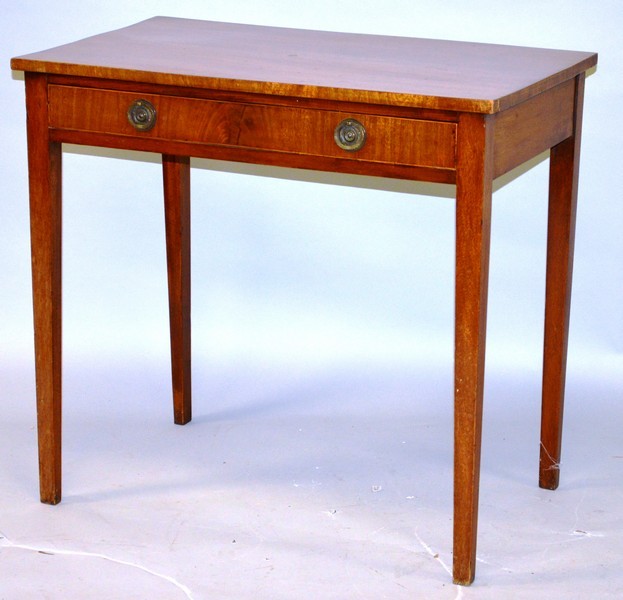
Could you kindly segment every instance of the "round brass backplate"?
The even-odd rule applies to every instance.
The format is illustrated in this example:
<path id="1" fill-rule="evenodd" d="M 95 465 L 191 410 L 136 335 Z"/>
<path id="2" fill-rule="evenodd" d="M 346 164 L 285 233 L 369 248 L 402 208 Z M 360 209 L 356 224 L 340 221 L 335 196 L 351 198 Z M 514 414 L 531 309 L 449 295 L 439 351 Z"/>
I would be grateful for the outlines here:
<path id="1" fill-rule="evenodd" d="M 365 145 L 366 139 L 366 130 L 362 123 L 354 119 L 349 118 L 342 121 L 338 124 L 334 132 L 334 139 L 337 145 L 341 148 L 348 151 L 355 151 L 359 150 Z"/>
<path id="2" fill-rule="evenodd" d="M 142 99 L 133 101 L 127 112 L 128 121 L 139 131 L 147 131 L 153 128 L 156 123 L 156 109 L 149 101 Z"/>

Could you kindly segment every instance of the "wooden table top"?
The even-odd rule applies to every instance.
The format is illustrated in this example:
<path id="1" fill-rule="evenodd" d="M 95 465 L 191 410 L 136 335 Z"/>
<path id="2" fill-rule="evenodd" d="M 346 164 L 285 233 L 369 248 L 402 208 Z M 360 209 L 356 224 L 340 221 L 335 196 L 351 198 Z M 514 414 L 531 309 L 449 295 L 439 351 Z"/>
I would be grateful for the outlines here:
<path id="1" fill-rule="evenodd" d="M 13 58 L 10 65 L 16 70 L 253 93 L 494 114 L 542 92 L 591 68 L 598 62 L 596 53 L 410 38 L 326 32 L 234 24 L 163 17 L 155 17 L 131 26 L 41 52 Z"/>

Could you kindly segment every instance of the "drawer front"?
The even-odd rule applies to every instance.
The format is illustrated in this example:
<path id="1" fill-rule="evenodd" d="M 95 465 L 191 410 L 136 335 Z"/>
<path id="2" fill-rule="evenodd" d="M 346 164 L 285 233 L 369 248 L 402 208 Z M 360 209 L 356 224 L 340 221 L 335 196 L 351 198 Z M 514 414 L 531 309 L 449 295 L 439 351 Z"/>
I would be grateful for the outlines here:
<path id="1" fill-rule="evenodd" d="M 57 85 L 49 85 L 50 127 L 60 129 L 225 146 L 256 149 L 306 155 L 350 159 L 372 162 L 451 169 L 455 169 L 456 139 L 456 123 L 391 117 L 315 109 L 220 101 L 151 94 L 145 94 Z M 355 119 L 365 127 L 365 144 L 358 150 L 342 149 L 334 139 L 335 128 L 346 119 Z M 147 101 L 156 110 L 155 123 L 150 129 L 137 129 L 128 118 L 128 108 L 138 100 Z"/>

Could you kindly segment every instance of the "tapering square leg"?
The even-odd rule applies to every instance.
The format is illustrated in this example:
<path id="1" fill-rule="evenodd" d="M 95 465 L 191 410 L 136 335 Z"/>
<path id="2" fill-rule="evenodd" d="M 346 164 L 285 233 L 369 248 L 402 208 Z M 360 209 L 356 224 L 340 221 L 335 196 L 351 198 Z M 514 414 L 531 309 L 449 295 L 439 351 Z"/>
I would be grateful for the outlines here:
<path id="1" fill-rule="evenodd" d="M 550 170 L 547 262 L 542 408 L 539 483 L 540 487 L 553 490 L 559 486 L 563 413 L 573 261 L 579 164 L 584 78 L 584 73 L 576 78 L 576 88 L 574 118 L 574 134 L 550 150 Z"/>
<path id="2" fill-rule="evenodd" d="M 190 159 L 185 157 L 162 155 L 163 169 L 167 260 L 169 304 L 172 377 L 174 413 L 175 424 L 187 424 L 191 419 L 191 326 L 190 313 L 191 291 L 190 248 Z"/>
<path id="3" fill-rule="evenodd" d="M 48 121 L 47 76 L 27 73 L 25 78 L 26 90 L 31 242 L 37 408 L 40 490 L 41 502 L 56 505 L 61 499 L 61 432 L 62 428 L 61 409 L 62 344 L 61 245 L 62 222 L 61 207 L 61 144 L 49 141 Z"/>
<path id="4" fill-rule="evenodd" d="M 455 359 L 454 483 L 454 534 L 453 579 L 456 584 L 470 585 L 475 576 L 477 530 L 485 351 L 492 189 L 492 125 L 486 115 L 461 115 L 458 132 L 458 154 L 456 214 Z"/>

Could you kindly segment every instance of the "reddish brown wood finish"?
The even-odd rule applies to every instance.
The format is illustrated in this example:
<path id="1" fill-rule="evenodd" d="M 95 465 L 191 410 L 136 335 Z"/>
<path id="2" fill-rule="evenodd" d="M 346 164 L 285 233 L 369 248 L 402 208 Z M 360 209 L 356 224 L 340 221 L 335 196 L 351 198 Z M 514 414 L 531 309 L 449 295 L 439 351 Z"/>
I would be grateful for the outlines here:
<path id="1" fill-rule="evenodd" d="M 34 309 L 41 500 L 53 504 L 61 499 L 61 144 L 66 142 L 161 153 L 163 160 L 173 390 L 175 423 L 187 423 L 191 418 L 190 236 L 190 156 L 264 164 L 457 184 L 456 221 L 454 558 L 453 579 L 457 584 L 470 585 L 475 572 L 486 333 L 487 292 L 493 179 L 552 146 L 551 156 L 540 486 L 554 489 L 558 482 L 582 108 L 585 71 L 596 64 L 597 55 L 589 53 L 280 29 L 164 18 L 160 17 L 126 28 L 39 53 L 13 59 L 12 67 L 26 70 Z M 365 146 L 355 153 L 339 149 L 333 142 L 334 125 L 347 116 L 364 122 L 369 135 Z M 157 106 L 158 121 L 151 131 L 135 131 L 125 116 L 130 101 L 145 98 Z"/>
<path id="2" fill-rule="evenodd" d="M 466 114 L 461 116 L 459 125 L 456 214 L 455 330 L 454 515 L 454 542 L 453 579 L 456 584 L 468 585 L 473 581 L 476 562 L 476 548 L 484 377 L 488 277 L 493 171 L 493 118 L 478 115 Z"/>
<path id="3" fill-rule="evenodd" d="M 456 125 L 452 123 L 320 110 L 252 104 L 248 102 L 224 102 L 164 95 L 143 94 L 139 97 L 152 103 L 157 111 L 156 126 L 147 132 L 140 132 L 133 128 L 126 117 L 127 108 L 137 97 L 136 93 L 61 86 L 50 86 L 51 105 L 50 126 L 56 129 L 115 134 L 136 137 L 258 149 L 286 153 L 352 159 L 354 154 L 338 147 L 333 140 L 334 130 L 341 121 L 347 118 L 358 119 L 366 128 L 368 136 L 365 146 L 356 153 L 357 160 L 407 165 L 454 169 Z M 93 107 L 89 112 L 83 107 Z"/>
<path id="4" fill-rule="evenodd" d="M 155 17 L 135 25 L 41 52 L 12 59 L 12 68 L 19 70 L 216 90 L 257 93 L 296 98 L 320 98 L 326 100 L 473 112 L 494 113 L 519 103 L 585 71 L 596 64 L 596 55 L 592 53 L 425 39 L 312 31 L 160 17 Z"/>
<path id="5" fill-rule="evenodd" d="M 275 166 L 383 177 L 451 184 L 455 182 L 455 170 L 360 161 L 355 156 L 340 158 L 268 151 L 259 149 L 212 145 L 196 143 L 169 141 L 144 137 L 134 137 L 52 129 L 50 133 L 51 139 L 59 142 L 152 152 L 163 154 L 185 155 L 194 157 Z"/>
<path id="6" fill-rule="evenodd" d="M 572 135 L 575 88 L 574 81 L 570 80 L 529 100 L 496 115 L 494 139 L 495 150 L 494 163 L 494 177 L 497 177 L 557 144 Z"/>
<path id="7" fill-rule="evenodd" d="M 583 74 L 576 77 L 573 135 L 551 149 L 550 168 L 545 322 L 543 381 L 539 485 L 547 489 L 557 489 L 559 482 L 563 413 L 573 262 L 577 197 L 584 89 L 585 78 Z"/>
<path id="8" fill-rule="evenodd" d="M 163 167 L 167 262 L 169 301 L 172 377 L 174 408 L 174 420 L 176 424 L 187 424 L 191 419 L 191 318 L 190 305 L 191 301 L 190 240 L 191 234 L 190 211 L 190 158 L 165 155 L 162 157 Z"/>
<path id="9" fill-rule="evenodd" d="M 27 124 L 29 171 L 33 294 L 39 457 L 40 489 L 41 502 L 56 505 L 61 499 L 61 426 L 62 360 L 61 231 L 62 227 L 61 168 L 62 153 L 60 143 L 50 142 L 48 124 L 47 75 L 26 73 Z"/>

